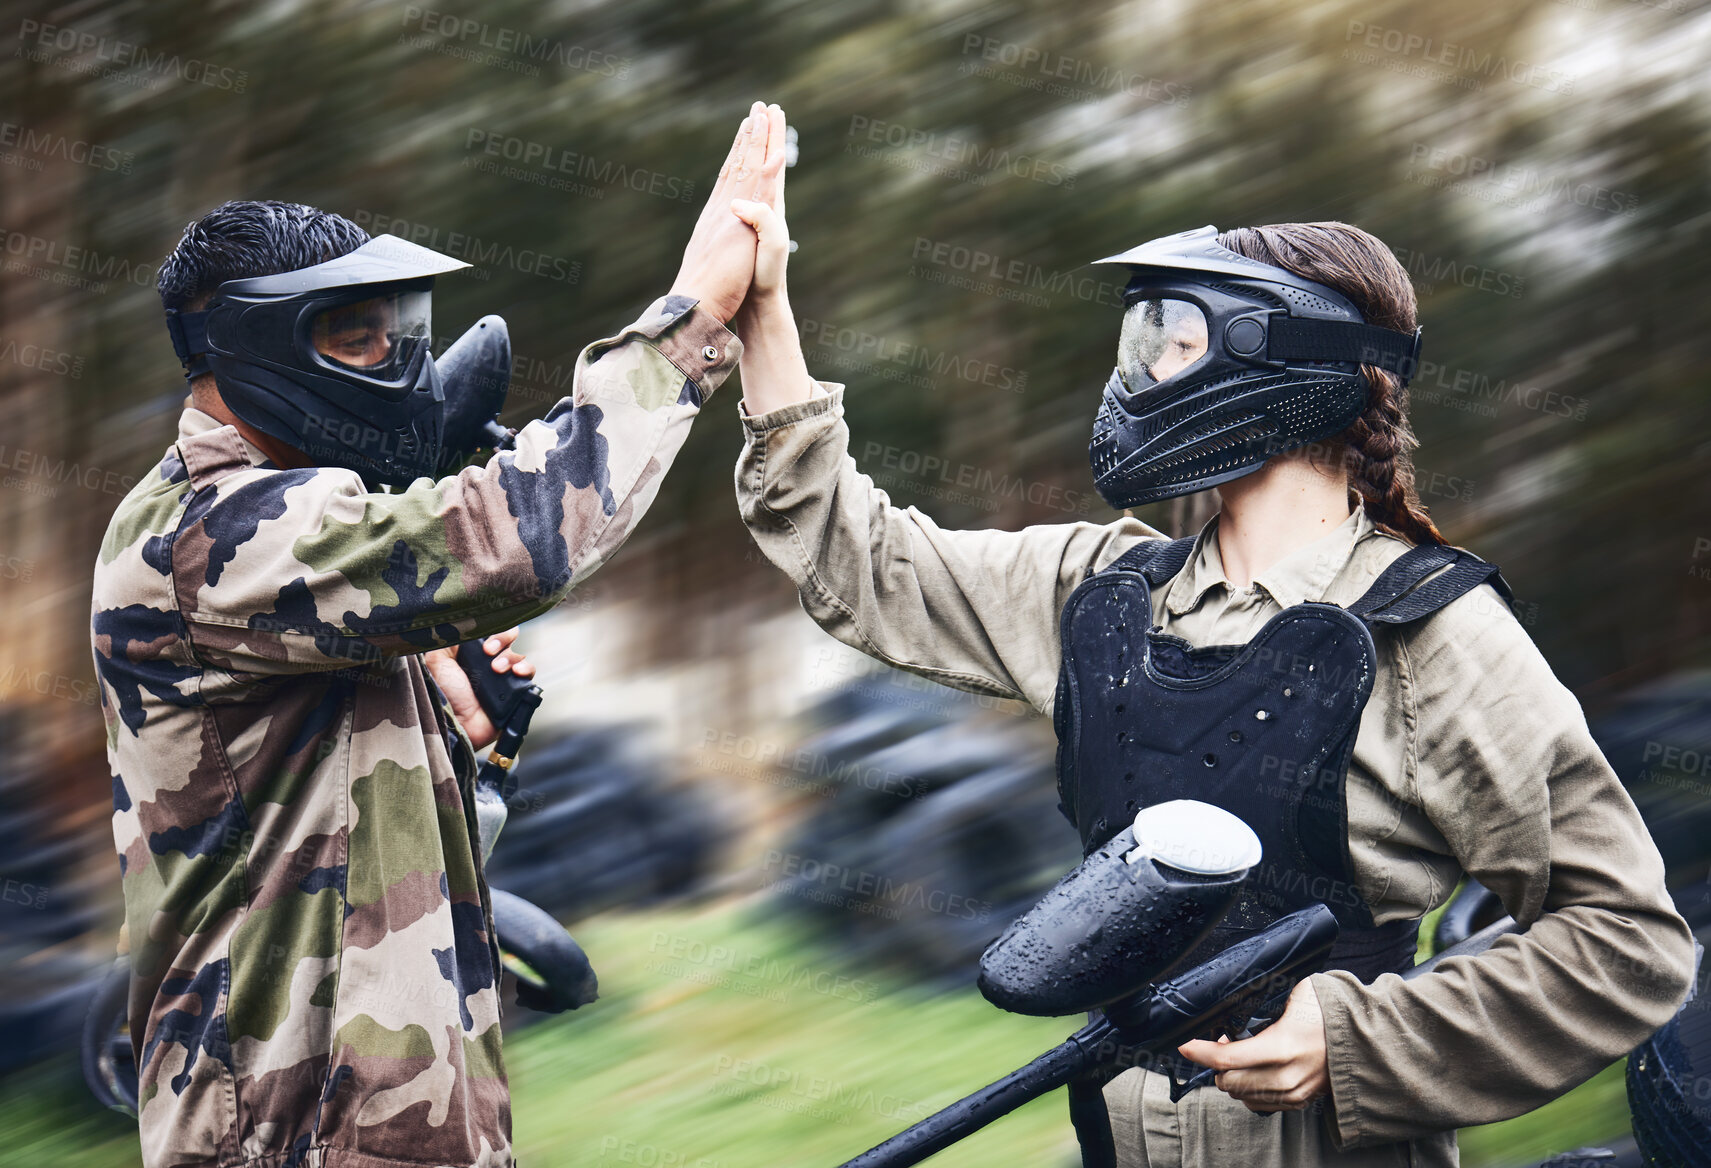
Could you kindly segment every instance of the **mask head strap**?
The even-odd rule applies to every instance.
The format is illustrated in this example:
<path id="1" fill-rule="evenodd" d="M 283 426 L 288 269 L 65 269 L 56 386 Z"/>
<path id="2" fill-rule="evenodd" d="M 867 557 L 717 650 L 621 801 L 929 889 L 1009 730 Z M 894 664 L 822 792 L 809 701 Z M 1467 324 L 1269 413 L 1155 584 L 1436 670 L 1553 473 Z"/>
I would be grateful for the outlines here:
<path id="1" fill-rule="evenodd" d="M 165 313 L 168 331 L 175 351 L 186 372 L 187 381 L 211 370 L 205 357 L 209 348 L 207 333 L 207 311 L 185 312 L 168 308 Z"/>
<path id="2" fill-rule="evenodd" d="M 1270 322 L 1266 355 L 1271 361 L 1299 361 L 1342 362 L 1371 365 L 1396 374 L 1405 386 L 1418 369 L 1422 330 L 1418 327 L 1410 334 L 1364 323 L 1279 317 Z"/>

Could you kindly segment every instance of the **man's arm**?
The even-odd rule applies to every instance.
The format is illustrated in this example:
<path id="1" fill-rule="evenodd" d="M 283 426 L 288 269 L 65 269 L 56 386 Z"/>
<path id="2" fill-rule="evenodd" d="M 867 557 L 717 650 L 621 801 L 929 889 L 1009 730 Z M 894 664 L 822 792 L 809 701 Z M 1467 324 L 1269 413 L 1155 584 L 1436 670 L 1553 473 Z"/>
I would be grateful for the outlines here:
<path id="1" fill-rule="evenodd" d="M 578 361 L 574 394 L 518 433 L 515 447 L 439 482 L 421 478 L 399 493 L 369 492 L 353 472 L 333 468 L 239 473 L 203 489 L 176 541 L 173 568 L 179 603 L 198 655 L 219 668 L 263 672 L 342 667 L 391 655 L 418 652 L 501 631 L 548 610 L 607 559 L 643 516 L 701 406 L 741 354 L 738 340 L 691 302 L 667 297 L 618 336 L 589 346 Z"/>
<path id="2" fill-rule="evenodd" d="M 420 479 L 398 494 L 368 492 L 354 473 L 331 468 L 237 473 L 205 487 L 191 503 L 172 547 L 173 580 L 194 649 L 207 664 L 234 671 L 274 672 L 332 668 L 441 647 L 498 632 L 547 610 L 609 557 L 641 520 L 700 408 L 741 356 L 741 343 L 724 326 L 752 280 L 755 238 L 730 212 L 731 200 L 753 194 L 769 152 L 783 156 L 784 141 L 772 142 L 764 109 L 758 104 L 740 129 L 686 250 L 674 290 L 618 335 L 589 346 L 578 359 L 572 396 L 518 433 L 514 448 L 438 481 Z"/>

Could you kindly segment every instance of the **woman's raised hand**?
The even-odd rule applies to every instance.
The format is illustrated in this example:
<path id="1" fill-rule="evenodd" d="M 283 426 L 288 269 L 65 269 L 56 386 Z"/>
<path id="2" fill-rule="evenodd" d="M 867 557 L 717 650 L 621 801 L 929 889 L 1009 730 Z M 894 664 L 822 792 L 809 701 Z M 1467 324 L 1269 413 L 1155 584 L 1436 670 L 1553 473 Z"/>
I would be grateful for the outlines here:
<path id="1" fill-rule="evenodd" d="M 750 290 L 750 298 L 775 295 L 784 289 L 790 240 L 784 212 L 784 184 L 787 150 L 787 130 L 784 112 L 775 104 L 765 108 L 767 126 L 766 145 L 755 190 L 751 196 L 733 198 L 730 211 L 754 231 L 757 241 L 756 267 Z"/>

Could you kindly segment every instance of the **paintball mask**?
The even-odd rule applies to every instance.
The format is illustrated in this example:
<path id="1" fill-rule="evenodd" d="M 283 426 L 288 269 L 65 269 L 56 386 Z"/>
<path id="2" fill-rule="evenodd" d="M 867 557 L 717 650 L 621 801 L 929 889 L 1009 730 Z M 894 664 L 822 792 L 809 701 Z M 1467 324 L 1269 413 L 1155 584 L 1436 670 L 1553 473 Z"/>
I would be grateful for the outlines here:
<path id="1" fill-rule="evenodd" d="M 510 435 L 495 419 L 506 398 L 511 359 L 507 328 L 500 316 L 483 317 L 436 361 L 431 355 L 431 292 L 434 276 L 471 265 L 390 235 L 380 235 L 344 256 L 302 269 L 221 283 L 203 311 L 166 311 L 168 329 L 188 379 L 212 371 L 227 405 L 242 421 L 306 454 L 315 464 L 353 469 L 367 482 L 403 486 L 420 476 L 437 476 L 480 449 L 501 445 Z"/>
<path id="2" fill-rule="evenodd" d="M 1345 295 L 1276 266 L 1249 259 L 1216 243 L 1217 228 L 1207 226 L 1149 242 L 1098 261 L 1134 269 L 1125 294 L 1118 364 L 1105 387 L 1089 450 L 1097 490 L 1112 507 L 1119 509 L 1196 492 L 1247 474 L 1272 455 L 1334 436 L 1356 421 L 1367 405 L 1369 386 L 1359 366 L 1370 365 L 1396 373 L 1406 383 L 1418 366 L 1420 329 L 1411 335 L 1367 324 Z"/>

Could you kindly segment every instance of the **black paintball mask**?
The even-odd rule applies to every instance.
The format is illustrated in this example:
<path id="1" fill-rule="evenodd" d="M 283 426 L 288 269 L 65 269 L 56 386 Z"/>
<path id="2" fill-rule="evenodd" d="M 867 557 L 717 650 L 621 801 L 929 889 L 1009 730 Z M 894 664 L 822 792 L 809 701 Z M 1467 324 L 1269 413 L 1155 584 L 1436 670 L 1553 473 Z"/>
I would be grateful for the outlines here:
<path id="1" fill-rule="evenodd" d="M 369 484 L 409 485 L 416 477 L 443 475 L 480 449 L 504 445 L 512 435 L 495 420 L 507 395 L 511 358 L 507 327 L 500 316 L 483 317 L 436 361 L 432 356 L 431 288 L 435 276 L 471 265 L 393 236 L 381 234 L 346 255 L 299 270 L 224 282 L 201 312 L 166 311 L 169 332 L 188 379 L 212 371 L 226 405 L 246 424 L 302 452 L 316 464 L 353 469 Z"/>
<path id="2" fill-rule="evenodd" d="M 1279 267 L 1253 260 L 1217 245 L 1217 228 L 1208 226 L 1151 241 L 1097 263 L 1124 264 L 1134 271 L 1125 291 L 1118 364 L 1105 386 L 1089 449 L 1097 490 L 1112 507 L 1120 509 L 1196 492 L 1245 475 L 1273 455 L 1337 435 L 1357 420 L 1366 407 L 1370 387 L 1359 367 L 1367 364 L 1396 373 L 1406 383 L 1419 365 L 1420 329 L 1412 335 L 1368 324 L 1345 295 Z"/>

